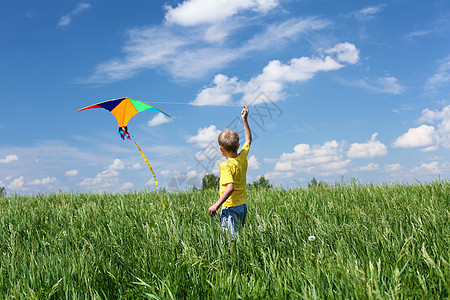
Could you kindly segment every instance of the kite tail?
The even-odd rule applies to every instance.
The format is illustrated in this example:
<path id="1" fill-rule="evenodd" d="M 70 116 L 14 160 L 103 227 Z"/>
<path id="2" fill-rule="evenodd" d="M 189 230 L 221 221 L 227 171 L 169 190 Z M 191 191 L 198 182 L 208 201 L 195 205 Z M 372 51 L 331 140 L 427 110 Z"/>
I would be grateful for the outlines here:
<path id="1" fill-rule="evenodd" d="M 133 135 L 132 137 L 128 131 L 127 133 L 127 126 L 123 127 L 119 127 L 119 129 L 118 133 L 124 141 L 126 137 L 129 141 L 130 140 L 135 136 Z"/>
<path id="2" fill-rule="evenodd" d="M 154 172 L 151 166 L 141 149 L 135 141 L 135 143 L 138 149 L 144 160 L 148 166 L 153 175 L 153 179 L 154 178 L 157 191 L 159 191 L 158 184 L 155 173 Z M 163 207 L 163 212 L 165 209 L 165 205 L 162 199 L 162 197 L 160 197 L 160 200 Z"/>

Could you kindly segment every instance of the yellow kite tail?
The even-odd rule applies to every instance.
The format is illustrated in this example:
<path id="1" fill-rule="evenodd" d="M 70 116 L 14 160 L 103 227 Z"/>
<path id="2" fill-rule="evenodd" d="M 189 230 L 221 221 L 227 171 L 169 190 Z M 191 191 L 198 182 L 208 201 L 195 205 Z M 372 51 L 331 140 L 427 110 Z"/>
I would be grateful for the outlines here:
<path id="1" fill-rule="evenodd" d="M 159 191 L 157 179 L 155 174 L 151 166 L 141 149 L 135 141 L 135 143 L 138 149 L 144 160 L 148 166 L 153 175 L 153 179 L 154 178 L 157 191 Z M 163 207 L 163 212 L 165 209 L 165 205 L 162 200 L 162 197 L 160 197 L 160 200 Z"/>

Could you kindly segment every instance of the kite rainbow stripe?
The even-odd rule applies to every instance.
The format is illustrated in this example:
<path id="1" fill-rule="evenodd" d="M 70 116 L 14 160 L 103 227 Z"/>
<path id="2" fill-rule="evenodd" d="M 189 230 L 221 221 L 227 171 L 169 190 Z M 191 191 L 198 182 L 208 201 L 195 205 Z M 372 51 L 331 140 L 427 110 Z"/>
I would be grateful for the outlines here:
<path id="1" fill-rule="evenodd" d="M 125 97 L 125 98 L 114 99 L 102 102 L 79 109 L 76 111 L 81 111 L 89 109 L 98 108 L 103 108 L 109 111 L 114 115 L 117 120 L 119 127 L 122 128 L 127 126 L 129 121 L 132 117 L 138 113 L 146 110 L 157 111 L 162 113 L 169 117 L 170 115 L 159 109 L 151 105 L 144 102 Z"/>

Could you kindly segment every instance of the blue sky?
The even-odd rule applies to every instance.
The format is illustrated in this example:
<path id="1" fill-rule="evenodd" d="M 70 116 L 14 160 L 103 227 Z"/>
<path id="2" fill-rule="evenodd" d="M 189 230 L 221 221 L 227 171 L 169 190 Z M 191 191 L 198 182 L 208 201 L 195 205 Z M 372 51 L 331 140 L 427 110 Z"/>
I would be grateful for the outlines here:
<path id="1" fill-rule="evenodd" d="M 248 183 L 264 175 L 274 184 L 286 187 L 304 186 L 314 177 L 329 182 L 349 178 L 357 178 L 364 183 L 429 181 L 450 176 L 450 3 L 446 1 L 326 1 L 238 0 L 134 1 L 2 1 L 0 64 L 1 100 L 0 125 L 3 135 L 0 144 L 0 186 L 5 186 L 8 193 L 30 193 L 99 191 L 114 192 L 154 189 L 152 176 L 133 142 L 121 140 L 117 133 L 117 121 L 104 109 L 75 112 L 79 108 L 109 99 L 128 97 L 150 103 L 172 115 L 170 119 L 149 111 L 138 114 L 129 122 L 129 129 L 153 166 L 160 185 L 171 190 L 199 185 L 204 173 L 217 172 L 220 161 L 216 141 L 218 133 L 227 127 L 242 132 L 239 105 L 246 104 L 251 109 L 249 122 L 255 136 L 249 156 Z"/>

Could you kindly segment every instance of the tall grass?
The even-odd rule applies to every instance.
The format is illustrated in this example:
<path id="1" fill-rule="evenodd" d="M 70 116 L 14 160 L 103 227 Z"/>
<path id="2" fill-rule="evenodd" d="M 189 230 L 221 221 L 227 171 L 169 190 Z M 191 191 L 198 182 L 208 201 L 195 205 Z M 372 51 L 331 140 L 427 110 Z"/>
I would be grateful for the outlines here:
<path id="1" fill-rule="evenodd" d="M 401 185 L 379 185 L 337 184 L 333 187 L 319 187 L 311 189 L 284 189 L 248 190 L 249 211 L 245 227 L 238 239 L 230 238 L 207 213 L 207 209 L 217 198 L 216 191 L 193 191 L 174 194 L 138 192 L 126 194 L 57 194 L 0 198 L 0 297 L 7 299 L 185 299 L 324 299 L 328 298 L 347 299 L 449 299 L 450 269 L 449 261 L 450 231 L 449 220 L 450 184 L 444 181 L 425 184 Z M 308 241 L 308 235 L 316 235 L 316 241 Z M 164 213 L 160 202 L 160 196 L 166 205 Z"/>

